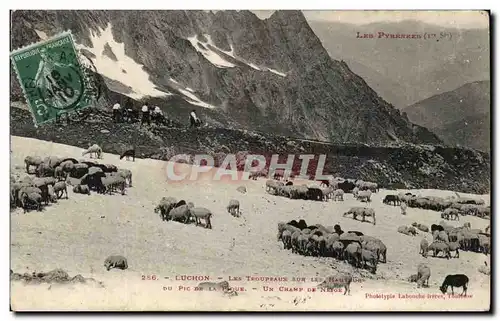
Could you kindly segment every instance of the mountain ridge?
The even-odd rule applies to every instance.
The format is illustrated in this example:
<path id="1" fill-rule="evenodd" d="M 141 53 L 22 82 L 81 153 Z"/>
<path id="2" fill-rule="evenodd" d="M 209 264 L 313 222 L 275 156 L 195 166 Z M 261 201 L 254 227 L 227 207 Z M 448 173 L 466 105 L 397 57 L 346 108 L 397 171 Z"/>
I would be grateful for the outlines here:
<path id="1" fill-rule="evenodd" d="M 134 91 L 138 90 L 136 100 L 141 101 L 146 93 L 164 92 L 166 96 L 154 98 L 155 102 L 177 120 L 184 119 L 191 106 L 203 116 L 210 113 L 210 121 L 234 128 L 252 129 L 336 142 L 355 142 L 382 143 L 404 141 L 415 143 L 441 143 L 437 136 L 404 118 L 399 111 L 385 101 L 342 61 L 332 59 L 300 11 L 277 11 L 267 19 L 261 20 L 249 11 L 220 11 L 216 12 L 188 11 L 14 11 L 12 15 L 12 45 L 17 47 L 39 40 L 37 29 L 50 36 L 64 30 L 72 30 L 79 48 L 91 52 L 96 58 L 89 57 L 96 63 L 98 72 L 109 78 L 111 73 Z M 103 47 L 113 44 L 111 52 L 122 60 L 114 61 L 101 52 L 93 52 L 98 44 Z M 190 107 L 181 104 L 178 108 L 170 108 L 168 104 L 176 104 L 177 98 L 185 99 Z M 127 82 L 142 78 L 147 86 L 130 86 Z M 19 98 L 19 94 L 16 90 L 17 83 L 12 83 L 13 96 Z M 125 59 L 130 64 L 123 68 L 121 64 Z M 108 100 L 101 105 L 112 104 Z M 124 73 L 115 72 L 121 68 Z"/>
<path id="2" fill-rule="evenodd" d="M 409 119 L 414 122 L 430 129 L 435 132 L 448 144 L 462 146 L 479 149 L 485 151 L 490 151 L 490 136 L 491 132 L 490 123 L 490 81 L 477 81 L 466 84 L 455 89 L 441 94 L 432 96 L 408 107 L 405 110 Z"/>

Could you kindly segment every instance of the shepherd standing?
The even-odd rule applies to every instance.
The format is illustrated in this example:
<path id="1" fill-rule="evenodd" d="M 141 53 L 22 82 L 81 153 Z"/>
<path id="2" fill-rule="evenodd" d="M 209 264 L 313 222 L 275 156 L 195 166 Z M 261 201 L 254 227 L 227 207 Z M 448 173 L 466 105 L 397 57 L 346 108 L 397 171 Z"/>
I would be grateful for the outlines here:
<path id="1" fill-rule="evenodd" d="M 150 113 L 148 103 L 147 101 L 142 107 L 142 111 L 141 126 L 145 123 L 147 123 L 149 126 L 150 124 Z"/>
<path id="2" fill-rule="evenodd" d="M 193 127 L 198 127 L 201 123 L 201 122 L 197 116 L 195 110 L 192 110 L 190 114 L 190 128 Z"/>
<path id="3" fill-rule="evenodd" d="M 113 117 L 115 122 L 119 122 L 120 118 L 120 115 L 121 107 L 119 103 L 115 103 L 113 107 Z"/>

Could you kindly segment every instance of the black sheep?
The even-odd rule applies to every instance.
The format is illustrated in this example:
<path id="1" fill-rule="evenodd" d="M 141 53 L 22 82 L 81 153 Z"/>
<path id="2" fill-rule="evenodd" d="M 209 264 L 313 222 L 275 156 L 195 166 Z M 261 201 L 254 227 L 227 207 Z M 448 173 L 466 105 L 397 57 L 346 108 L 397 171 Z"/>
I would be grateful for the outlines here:
<path id="1" fill-rule="evenodd" d="M 469 279 L 466 275 L 462 274 L 457 274 L 453 275 L 448 275 L 446 276 L 444 281 L 440 288 L 441 292 L 444 294 L 447 292 L 448 286 L 451 286 L 452 292 L 452 296 L 454 293 L 453 288 L 456 287 L 463 287 L 463 290 L 462 295 L 467 295 L 467 287 L 469 280 Z"/>

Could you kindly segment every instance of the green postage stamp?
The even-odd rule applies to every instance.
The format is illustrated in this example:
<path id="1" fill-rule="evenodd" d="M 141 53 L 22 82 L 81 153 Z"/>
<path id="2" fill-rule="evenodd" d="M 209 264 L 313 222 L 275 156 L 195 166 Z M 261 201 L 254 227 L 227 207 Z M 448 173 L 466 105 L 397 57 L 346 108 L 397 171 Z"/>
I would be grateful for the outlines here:
<path id="1" fill-rule="evenodd" d="M 69 114 L 91 106 L 95 99 L 94 91 L 89 83 L 87 73 L 80 63 L 71 32 L 67 31 L 43 41 L 13 51 L 10 56 L 28 105 L 31 111 L 36 126 L 52 121 L 64 114 Z"/>

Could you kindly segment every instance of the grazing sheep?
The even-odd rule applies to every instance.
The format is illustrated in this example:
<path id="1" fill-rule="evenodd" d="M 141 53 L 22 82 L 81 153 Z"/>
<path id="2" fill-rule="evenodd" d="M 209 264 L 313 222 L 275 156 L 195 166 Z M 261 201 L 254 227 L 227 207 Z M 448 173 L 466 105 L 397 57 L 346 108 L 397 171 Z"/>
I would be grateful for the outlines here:
<path id="1" fill-rule="evenodd" d="M 36 168 L 35 175 L 38 177 L 43 177 L 54 176 L 54 168 L 51 167 L 47 164 L 43 162 Z"/>
<path id="2" fill-rule="evenodd" d="M 21 204 L 24 211 L 24 213 L 26 213 L 28 208 L 33 207 L 37 209 L 37 211 L 41 211 L 43 209 L 41 208 L 42 202 L 42 198 L 41 194 L 34 192 L 29 192 L 31 193 L 22 192 L 20 198 Z"/>
<path id="3" fill-rule="evenodd" d="M 486 275 L 490 275 L 491 273 L 490 267 L 488 267 L 487 262 L 484 262 L 485 265 L 481 265 L 478 269 L 479 272 Z"/>
<path id="4" fill-rule="evenodd" d="M 75 164 L 73 169 L 70 173 L 70 177 L 79 178 L 81 178 L 88 173 L 89 166 L 86 164 L 80 163 L 76 163 L 78 164 Z"/>
<path id="5" fill-rule="evenodd" d="M 328 201 L 329 199 L 333 198 L 334 190 L 333 188 L 329 186 L 330 187 L 321 188 L 321 190 L 323 194 L 323 199 L 324 201 Z"/>
<path id="6" fill-rule="evenodd" d="M 418 271 L 417 274 L 418 279 L 417 283 L 417 287 L 420 288 L 421 286 L 425 286 L 428 287 L 429 285 L 428 286 L 429 279 L 431 275 L 431 271 L 429 267 L 425 264 L 424 263 L 420 263 L 417 268 Z"/>
<path id="7" fill-rule="evenodd" d="M 367 267 L 368 262 L 371 267 L 371 273 L 376 273 L 377 266 L 378 260 L 378 253 L 365 249 L 361 248 L 361 259 L 362 265 L 363 267 Z"/>
<path id="8" fill-rule="evenodd" d="M 42 162 L 42 158 L 39 156 L 26 156 L 24 160 L 24 161 L 26 168 L 26 173 L 30 174 L 30 170 L 29 172 L 30 166 L 35 166 L 36 169 Z"/>
<path id="9" fill-rule="evenodd" d="M 449 245 L 446 243 L 439 241 L 435 241 L 430 244 L 428 248 L 429 251 L 433 251 L 433 257 L 436 257 L 439 252 L 442 252 L 445 258 L 449 259 L 451 258 Z"/>
<path id="10" fill-rule="evenodd" d="M 49 201 L 53 203 L 56 203 L 57 201 L 57 197 L 54 190 L 53 185 L 47 185 L 47 196 Z"/>
<path id="11" fill-rule="evenodd" d="M 490 253 L 490 237 L 484 234 L 479 233 L 477 236 L 478 236 L 479 242 L 479 250 L 486 255 Z"/>
<path id="12" fill-rule="evenodd" d="M 247 191 L 245 186 L 238 186 L 236 190 L 241 193 L 245 194 Z"/>
<path id="13" fill-rule="evenodd" d="M 291 189 L 290 194 L 291 198 L 294 199 L 307 199 L 308 195 L 308 187 L 305 185 L 296 185 Z"/>
<path id="14" fill-rule="evenodd" d="M 416 227 L 411 226 L 409 227 L 408 228 L 408 232 L 414 236 L 418 233 L 417 232 L 415 228 Z"/>
<path id="15" fill-rule="evenodd" d="M 107 176 L 107 175 L 101 179 L 102 184 L 104 187 L 104 192 L 106 192 L 110 194 L 115 191 L 120 190 L 122 195 L 125 195 L 126 185 L 126 179 L 123 177 L 119 175 L 111 175 Z"/>
<path id="16" fill-rule="evenodd" d="M 371 198 L 372 192 L 368 190 L 364 191 L 359 191 L 357 194 L 356 199 L 362 201 L 367 202 L 371 202 Z"/>
<path id="17" fill-rule="evenodd" d="M 212 229 L 211 220 L 211 218 L 213 215 L 210 210 L 202 207 L 196 207 L 189 209 L 190 215 L 194 217 L 197 225 L 201 224 L 200 218 L 205 220 L 205 227 L 211 229 Z"/>
<path id="18" fill-rule="evenodd" d="M 197 285 L 197 289 L 200 291 L 218 291 L 227 292 L 230 288 L 228 281 L 222 281 L 218 283 L 212 282 L 202 282 Z"/>
<path id="19" fill-rule="evenodd" d="M 360 267 L 361 265 L 361 247 L 359 243 L 358 243 L 352 242 L 354 243 L 349 243 L 346 247 L 344 251 L 344 258 L 352 265 L 356 267 Z"/>
<path id="20" fill-rule="evenodd" d="M 340 200 L 338 201 L 343 201 L 344 199 L 344 191 L 341 189 L 336 189 L 333 193 L 333 200 L 335 201 Z"/>
<path id="21" fill-rule="evenodd" d="M 364 235 L 360 237 L 362 248 L 375 252 L 380 262 L 385 263 L 387 262 L 387 248 L 385 244 L 379 239 L 371 236 Z"/>
<path id="22" fill-rule="evenodd" d="M 391 202 L 392 202 L 394 206 L 400 205 L 400 200 L 398 195 L 386 195 L 384 199 L 383 198 L 383 203 L 386 204 L 391 204 Z"/>
<path id="23" fill-rule="evenodd" d="M 154 212 L 156 213 L 160 212 L 160 215 L 163 221 L 167 220 L 167 222 L 170 218 L 169 215 L 170 211 L 174 208 L 176 203 L 177 203 L 177 199 L 176 199 L 172 197 L 163 197 L 160 201 L 158 206 L 155 207 Z"/>
<path id="24" fill-rule="evenodd" d="M 322 190 L 320 188 L 310 187 L 312 188 L 308 188 L 307 197 L 308 200 L 321 201 L 325 200 L 324 199 Z"/>
<path id="25" fill-rule="evenodd" d="M 273 193 L 271 194 L 276 194 L 280 186 L 284 186 L 284 184 L 285 183 L 274 180 L 267 180 L 266 183 L 266 191 L 271 192 Z"/>
<path id="26" fill-rule="evenodd" d="M 73 187 L 73 191 L 74 193 L 90 195 L 90 190 L 88 186 L 87 185 L 83 185 L 79 184 Z"/>
<path id="27" fill-rule="evenodd" d="M 95 157 L 101 159 L 102 157 L 102 149 L 96 144 L 94 144 L 84 151 L 82 152 L 82 156 L 84 156 L 88 153 L 91 159 L 93 154 L 94 155 L 97 156 Z"/>
<path id="28" fill-rule="evenodd" d="M 124 158 L 125 157 L 127 161 L 131 159 L 130 158 L 131 156 L 133 160 L 135 163 L 135 148 L 133 148 L 131 149 L 125 150 L 120 156 L 120 160 Z"/>
<path id="29" fill-rule="evenodd" d="M 335 234 L 329 234 L 325 235 L 325 256 L 332 257 L 337 257 L 336 252 L 335 252 L 333 247 L 335 243 L 339 240 L 339 235 Z M 343 249 L 343 245 L 340 241 L 339 243 L 341 244 L 341 252 Z"/>
<path id="30" fill-rule="evenodd" d="M 172 220 L 177 221 L 184 223 L 188 223 L 190 219 L 191 215 L 190 209 L 189 209 L 187 205 L 182 205 L 180 206 L 175 208 L 175 207 L 170 210 L 169 215 Z"/>
<path id="31" fill-rule="evenodd" d="M 117 171 L 118 175 L 119 175 L 125 179 L 128 187 L 132 187 L 132 173 L 130 170 L 126 169 L 120 169 Z"/>
<path id="32" fill-rule="evenodd" d="M 43 159 L 43 163 L 47 164 L 49 167 L 54 168 L 61 164 L 61 163 L 63 160 L 62 158 L 55 156 L 48 156 Z"/>
<path id="33" fill-rule="evenodd" d="M 421 224 L 419 224 L 415 227 L 418 229 L 424 232 L 428 232 L 429 230 L 428 226 Z"/>
<path id="34" fill-rule="evenodd" d="M 65 174 L 63 170 L 62 166 L 58 165 L 54 170 L 54 177 L 58 180 L 64 180 L 66 179 Z"/>
<path id="35" fill-rule="evenodd" d="M 330 246 L 330 249 L 334 257 L 338 259 L 339 260 L 343 260 L 344 246 L 344 244 L 337 239 L 337 240 L 333 241 Z M 332 240 L 334 240 L 333 238 Z"/>
<path id="36" fill-rule="evenodd" d="M 240 204 L 238 200 L 232 199 L 231 199 L 227 207 L 227 211 L 233 216 L 239 217 L 240 215 Z"/>
<path id="37" fill-rule="evenodd" d="M 344 287 L 345 289 L 344 295 L 349 294 L 350 296 L 350 285 L 353 279 L 351 274 L 346 273 L 342 273 L 338 272 L 335 276 L 328 277 L 321 283 L 317 285 L 317 287 L 327 289 L 336 289 L 334 288 Z"/>
<path id="38" fill-rule="evenodd" d="M 375 213 L 374 209 L 370 208 L 362 207 L 352 207 L 349 211 L 343 214 L 343 218 L 344 217 L 348 215 L 353 215 L 353 219 L 356 220 L 357 216 L 362 216 L 362 221 L 364 222 L 365 221 L 365 217 L 372 217 L 373 219 L 373 224 L 376 225 L 376 220 Z"/>
<path id="39" fill-rule="evenodd" d="M 113 255 L 107 257 L 104 262 L 104 265 L 108 272 L 111 268 L 115 268 L 124 270 L 128 268 L 128 265 L 127 260 L 124 256 L 118 255 Z"/>
<path id="40" fill-rule="evenodd" d="M 447 243 L 449 242 L 449 238 L 447 233 L 444 231 L 440 231 L 437 237 L 438 242 L 439 240 Z"/>
<path id="41" fill-rule="evenodd" d="M 455 251 L 456 251 L 454 258 L 459 258 L 459 250 L 460 246 L 459 242 L 449 242 L 448 244 L 450 252 Z"/>
<path id="42" fill-rule="evenodd" d="M 427 257 L 427 254 L 429 250 L 429 244 L 427 240 L 426 239 L 422 239 L 420 243 L 420 249 L 419 254 L 422 254 L 423 257 Z"/>
<path id="43" fill-rule="evenodd" d="M 284 249 L 291 249 L 292 247 L 292 232 L 291 232 L 288 230 L 284 230 L 283 233 L 280 234 L 280 237 L 283 243 L 284 247 Z"/>
<path id="44" fill-rule="evenodd" d="M 408 227 L 406 226 L 399 226 L 397 230 L 397 232 L 402 233 L 400 234 L 410 235 L 411 235 L 411 234 Z"/>
<path id="45" fill-rule="evenodd" d="M 467 287 L 469 280 L 469 279 L 466 275 L 462 274 L 457 274 L 453 275 L 446 275 L 445 279 L 440 287 L 441 292 L 446 295 L 448 287 L 451 286 L 452 291 L 452 295 L 454 295 L 454 287 L 463 287 L 463 291 L 461 295 L 467 295 Z"/>
<path id="46" fill-rule="evenodd" d="M 68 199 L 68 195 L 66 183 L 64 182 L 56 182 L 58 183 L 54 184 L 54 191 L 59 199 L 62 198 L 63 195 L 66 194 L 66 199 Z"/>
<path id="47" fill-rule="evenodd" d="M 454 216 L 455 221 L 456 220 L 459 220 L 459 212 L 457 209 L 453 208 L 447 208 L 441 213 L 441 217 L 444 218 L 448 220 L 452 220 Z"/>

